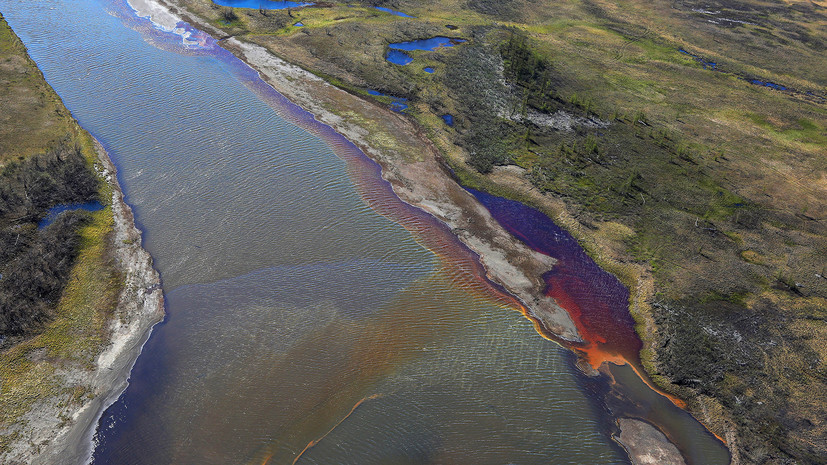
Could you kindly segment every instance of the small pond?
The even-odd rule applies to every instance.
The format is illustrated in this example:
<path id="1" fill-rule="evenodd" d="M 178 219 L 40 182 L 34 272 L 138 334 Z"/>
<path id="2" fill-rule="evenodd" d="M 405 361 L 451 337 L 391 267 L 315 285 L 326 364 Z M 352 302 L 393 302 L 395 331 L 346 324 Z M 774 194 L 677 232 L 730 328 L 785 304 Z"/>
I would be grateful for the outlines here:
<path id="1" fill-rule="evenodd" d="M 76 210 L 97 211 L 103 209 L 103 205 L 97 201 L 90 202 L 82 203 L 63 204 L 55 206 L 49 209 L 46 216 L 38 224 L 38 229 L 42 229 L 48 226 L 54 222 L 60 214 L 66 211 Z"/>
<path id="2" fill-rule="evenodd" d="M 682 48 L 678 48 L 679 52 L 693 58 L 705 69 L 716 71 L 722 71 L 717 67 L 717 63 L 709 61 L 698 55 L 692 53 Z M 770 88 L 781 91 L 795 91 L 791 89 L 779 84 L 769 81 L 765 81 L 754 78 L 747 78 L 739 76 L 738 78 L 745 80 L 751 84 Z"/>
<path id="3" fill-rule="evenodd" d="M 398 11 L 383 7 L 373 7 L 374 9 L 389 13 L 396 16 L 408 18 L 414 18 L 414 17 Z"/>
<path id="4" fill-rule="evenodd" d="M 441 117 L 445 123 L 446 124 L 451 127 L 455 126 L 454 125 L 454 117 L 450 114 L 445 114 L 441 116 Z"/>
<path id="5" fill-rule="evenodd" d="M 708 69 L 715 70 L 717 69 L 717 63 L 715 62 L 708 61 L 702 57 L 689 52 L 682 48 L 678 49 L 678 51 L 683 54 L 687 55 L 695 59 L 704 69 Z"/>
<path id="6" fill-rule="evenodd" d="M 391 99 L 390 107 L 392 111 L 402 112 L 408 108 L 407 100 L 406 98 L 396 97 L 391 96 L 372 89 L 368 89 L 367 91 L 371 96 L 388 97 Z"/>
<path id="7" fill-rule="evenodd" d="M 312 5 L 312 3 L 297 2 L 289 1 L 261 0 L 213 0 L 213 2 L 219 5 L 227 7 L 238 8 L 263 9 L 268 10 L 276 10 L 306 6 Z"/>
<path id="8" fill-rule="evenodd" d="M 412 62 L 414 59 L 402 51 L 391 49 L 386 56 L 387 61 L 397 65 L 403 66 L 408 64 Z"/>
<path id="9" fill-rule="evenodd" d="M 782 85 L 775 83 L 767 81 L 762 81 L 758 79 L 749 79 L 748 82 L 755 85 L 763 86 L 772 88 L 776 90 L 783 90 L 781 91 L 789 90 L 788 88 Z"/>
<path id="10" fill-rule="evenodd" d="M 431 67 L 425 67 L 423 70 L 426 72 L 431 74 L 434 73 L 435 69 Z"/>
<path id="11" fill-rule="evenodd" d="M 404 42 L 392 43 L 389 46 L 390 50 L 385 58 L 392 63 L 403 66 L 410 63 L 414 60 L 403 51 L 423 50 L 432 51 L 440 47 L 450 47 L 467 41 L 463 39 L 446 37 L 441 36 L 430 38 Z"/>

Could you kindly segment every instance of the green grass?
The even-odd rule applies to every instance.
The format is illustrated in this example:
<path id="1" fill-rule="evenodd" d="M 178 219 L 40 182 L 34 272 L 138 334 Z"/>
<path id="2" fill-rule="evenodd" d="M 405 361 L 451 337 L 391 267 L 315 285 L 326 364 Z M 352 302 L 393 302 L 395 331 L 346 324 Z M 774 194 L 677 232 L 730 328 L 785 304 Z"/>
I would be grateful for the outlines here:
<path id="1" fill-rule="evenodd" d="M 27 56 L 25 47 L 0 15 L 0 83 L 0 108 L 4 108 L 0 116 L 0 166 L 15 158 L 27 156 L 33 152 L 44 151 L 58 143 L 72 128 L 72 122 L 60 99 L 48 85 L 33 61 Z"/>

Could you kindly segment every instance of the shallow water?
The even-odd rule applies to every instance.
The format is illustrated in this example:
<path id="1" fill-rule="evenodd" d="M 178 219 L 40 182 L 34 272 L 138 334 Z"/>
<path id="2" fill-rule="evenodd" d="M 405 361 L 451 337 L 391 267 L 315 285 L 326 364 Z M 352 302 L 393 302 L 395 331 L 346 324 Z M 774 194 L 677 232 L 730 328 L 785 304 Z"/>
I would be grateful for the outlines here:
<path id="1" fill-rule="evenodd" d="M 375 96 L 387 97 L 391 99 L 391 102 L 389 106 L 391 110 L 398 112 L 402 112 L 408 108 L 407 99 L 400 97 L 393 97 L 375 90 L 367 89 L 367 93 L 370 95 Z"/>
<path id="2" fill-rule="evenodd" d="M 383 7 L 373 7 L 374 9 L 388 13 L 389 13 L 396 16 L 408 18 L 415 18 L 402 12 Z"/>
<path id="3" fill-rule="evenodd" d="M 388 51 L 386 57 L 387 61 L 397 65 L 403 66 L 408 64 L 412 62 L 414 59 L 407 54 L 401 51 L 392 49 Z"/>
<path id="4" fill-rule="evenodd" d="M 418 40 L 394 43 L 389 44 L 389 48 L 397 50 L 413 51 L 414 50 L 426 50 L 433 51 L 440 47 L 451 47 L 466 41 L 462 39 L 452 38 L 442 36 L 438 36 L 427 39 L 422 39 Z"/>
<path id="5" fill-rule="evenodd" d="M 729 451 L 694 418 L 679 408 L 668 398 L 653 390 L 636 374 L 631 365 L 641 368 L 639 358 L 642 343 L 634 330 L 635 323 L 628 310 L 629 291 L 615 276 L 603 270 L 589 257 L 571 234 L 558 226 L 548 217 L 538 210 L 515 201 L 469 189 L 503 227 L 533 249 L 553 257 L 558 261 L 555 267 L 543 277 L 547 283 L 546 294 L 554 298 L 572 317 L 585 343 L 574 347 L 586 360 L 596 367 L 608 361 L 625 363 L 619 366 L 613 363 L 607 364 L 614 381 L 612 389 L 607 395 L 607 403 L 616 415 L 644 419 L 657 426 L 674 442 L 692 465 L 728 464 Z"/>
<path id="6" fill-rule="evenodd" d="M 484 283 L 478 263 L 447 229 L 395 198 L 377 170 L 354 146 L 272 92 L 244 65 L 192 30 L 187 48 L 180 37 L 159 31 L 119 2 L 56 0 L 0 0 L 0 8 L 50 82 L 82 125 L 103 142 L 119 170 L 119 178 L 162 277 L 168 315 L 149 340 L 132 373 L 129 388 L 104 415 L 99 426 L 95 464 L 223 463 L 376 463 L 626 463 L 622 450 L 608 437 L 611 424 L 600 407 L 600 393 L 582 388 L 588 381 L 574 369 L 572 355 L 539 336 L 508 299 Z"/>

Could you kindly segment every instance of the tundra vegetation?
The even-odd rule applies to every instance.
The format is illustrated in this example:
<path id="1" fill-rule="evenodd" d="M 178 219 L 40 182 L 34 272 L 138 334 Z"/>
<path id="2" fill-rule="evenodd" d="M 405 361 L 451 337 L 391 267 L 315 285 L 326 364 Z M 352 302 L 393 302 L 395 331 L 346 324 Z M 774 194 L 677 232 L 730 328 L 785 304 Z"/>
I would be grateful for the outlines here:
<path id="1" fill-rule="evenodd" d="M 49 225 L 39 229 L 38 223 L 50 208 L 58 205 L 98 200 L 108 206 L 112 187 L 100 179 L 94 168 L 96 155 L 91 137 L 79 127 L 27 54 L 24 47 L 0 14 L 0 176 L 0 462 L 11 441 L 18 439 L 31 408 L 44 402 L 68 408 L 90 395 L 83 383 L 67 382 L 63 374 L 72 368 L 90 369 L 106 341 L 107 321 L 113 314 L 121 284 L 111 253 L 113 219 L 110 206 L 96 212 L 66 211 Z"/>
<path id="2" fill-rule="evenodd" d="M 371 0 L 317 3 L 310 7 L 277 11 L 234 9 L 232 14 L 207 0 L 175 0 L 180 5 L 238 39 L 253 42 L 355 94 L 387 104 L 386 98 L 367 95 L 367 88 L 408 100 L 407 116 L 431 138 L 463 183 L 530 203 L 555 217 L 573 218 L 566 224 L 601 264 L 618 275 L 633 292 L 638 328 L 646 346 L 640 357 L 650 376 L 665 390 L 687 400 L 690 410 L 713 431 L 726 438 L 741 463 L 817 463 L 827 456 L 827 268 L 827 75 L 823 73 L 827 48 L 827 6 L 822 2 L 755 0 L 608 1 L 462 0 Z M 410 53 L 414 62 L 402 67 L 384 60 L 390 43 L 427 38 L 439 35 L 467 39 L 462 46 Z M 521 167 L 519 179 L 502 175 L 505 164 Z M 375 10 L 374 5 L 401 11 L 415 18 L 403 18 Z M 455 124 L 449 128 L 439 116 L 453 114 Z"/>

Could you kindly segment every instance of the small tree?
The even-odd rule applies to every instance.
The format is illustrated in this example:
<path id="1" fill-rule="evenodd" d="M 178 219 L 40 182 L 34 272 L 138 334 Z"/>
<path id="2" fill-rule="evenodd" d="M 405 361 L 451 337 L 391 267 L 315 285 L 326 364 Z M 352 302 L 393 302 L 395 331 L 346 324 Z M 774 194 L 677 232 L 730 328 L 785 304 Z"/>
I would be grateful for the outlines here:
<path id="1" fill-rule="evenodd" d="M 223 18 L 226 23 L 231 23 L 239 19 L 233 8 L 229 7 L 228 8 L 224 8 L 221 13 Z"/>

